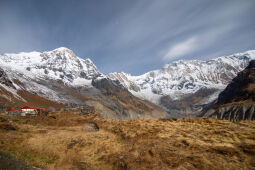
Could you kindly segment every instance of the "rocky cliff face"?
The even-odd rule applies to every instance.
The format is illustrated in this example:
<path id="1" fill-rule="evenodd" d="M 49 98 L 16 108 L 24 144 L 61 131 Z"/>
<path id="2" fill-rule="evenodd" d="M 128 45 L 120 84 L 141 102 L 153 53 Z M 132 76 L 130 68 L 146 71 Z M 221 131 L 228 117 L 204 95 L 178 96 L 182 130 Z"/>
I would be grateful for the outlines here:
<path id="1" fill-rule="evenodd" d="M 240 72 L 231 82 L 222 93 L 220 93 L 217 104 L 221 105 L 233 102 L 239 102 L 250 101 L 255 102 L 255 60 L 254 60 L 249 63 L 249 64 L 246 68 L 246 69 Z"/>
<path id="2" fill-rule="evenodd" d="M 5 86 L 11 87 L 15 89 L 15 88 L 11 80 L 10 81 L 8 77 L 2 68 L 0 68 L 0 84 L 7 85 Z"/>
<path id="3" fill-rule="evenodd" d="M 113 81 L 109 79 L 105 78 L 101 79 L 97 79 L 92 81 L 92 85 L 101 91 L 107 98 L 111 100 L 111 102 L 115 103 L 114 107 L 116 112 L 120 115 L 119 119 L 136 118 L 164 118 L 168 117 L 168 114 L 160 107 L 145 100 L 142 100 L 132 95 L 126 88 L 119 84 L 119 81 Z M 104 100 L 105 103 L 108 100 Z"/>
<path id="4" fill-rule="evenodd" d="M 194 93 L 181 98 L 182 99 L 173 100 L 169 95 L 161 97 L 160 101 L 161 105 L 162 105 L 170 112 L 169 116 L 172 117 L 176 118 L 181 117 L 192 117 L 201 112 L 203 108 L 207 105 L 208 98 L 214 94 L 217 94 L 218 90 L 219 89 L 215 89 L 201 88 L 201 89 Z"/>
<path id="5" fill-rule="evenodd" d="M 218 99 L 207 108 L 204 110 L 201 116 L 210 117 L 216 117 L 219 119 L 224 119 L 233 121 L 246 120 L 255 120 L 254 108 L 255 106 L 255 60 L 252 60 L 247 67 L 236 76 L 226 88 L 225 90 L 220 93 Z"/>
<path id="6" fill-rule="evenodd" d="M 212 109 L 208 111 L 207 112 L 204 116 L 207 117 L 216 117 L 217 119 L 233 121 L 248 120 L 255 120 L 255 104 L 251 105 L 235 105 L 223 106 Z"/>

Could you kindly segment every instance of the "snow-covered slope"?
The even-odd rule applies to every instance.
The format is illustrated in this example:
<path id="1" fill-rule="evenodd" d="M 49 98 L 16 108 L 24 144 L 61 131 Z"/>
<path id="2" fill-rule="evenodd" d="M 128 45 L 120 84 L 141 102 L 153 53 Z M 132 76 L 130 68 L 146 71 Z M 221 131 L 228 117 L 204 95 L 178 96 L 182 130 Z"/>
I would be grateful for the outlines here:
<path id="1" fill-rule="evenodd" d="M 159 70 L 151 71 L 140 76 L 131 76 L 130 74 L 122 73 L 112 73 L 108 74 L 108 78 L 119 80 L 123 86 L 127 87 L 134 95 L 154 102 L 155 103 L 160 103 L 159 99 L 163 96 L 169 95 L 172 99 L 177 100 L 181 100 L 185 96 L 193 94 L 202 88 L 217 89 L 219 90 L 210 96 L 208 96 L 208 100 L 203 103 L 207 103 L 217 98 L 217 94 L 226 87 L 227 84 L 236 76 L 238 72 L 242 71 L 248 64 L 250 60 L 255 59 L 255 51 L 246 51 L 248 52 L 240 53 L 228 56 L 224 56 L 214 59 L 206 61 L 196 60 L 180 60 L 166 65 Z"/>
<path id="2" fill-rule="evenodd" d="M 36 78 L 45 78 L 49 79 L 60 80 L 67 84 L 75 86 L 78 85 L 90 85 L 92 79 L 98 77 L 103 76 L 96 67 L 90 59 L 82 59 L 78 57 L 70 50 L 64 47 L 60 47 L 52 51 L 40 53 L 41 52 L 34 52 L 13 54 L 7 53 L 0 56 L 0 67 L 1 67 L 10 71 L 21 73 L 28 77 L 35 79 Z"/>

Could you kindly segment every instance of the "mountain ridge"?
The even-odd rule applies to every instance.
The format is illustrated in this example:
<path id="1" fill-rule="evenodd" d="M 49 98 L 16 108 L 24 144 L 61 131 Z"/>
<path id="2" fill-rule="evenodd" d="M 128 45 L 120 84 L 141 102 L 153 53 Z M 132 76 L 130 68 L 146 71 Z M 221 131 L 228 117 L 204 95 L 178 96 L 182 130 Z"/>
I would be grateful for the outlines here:
<path id="1" fill-rule="evenodd" d="M 61 103 L 67 103 L 69 102 L 82 104 L 83 100 L 71 97 L 72 93 L 63 92 L 66 88 L 76 93 L 81 93 L 87 97 L 78 97 L 83 99 L 89 97 L 100 99 L 102 94 L 102 90 L 96 90 L 92 83 L 93 80 L 110 79 L 107 81 L 118 81 L 119 83 L 111 85 L 116 85 L 120 88 L 124 87 L 133 95 L 143 100 L 149 101 L 163 107 L 169 114 L 187 114 L 188 112 L 196 114 L 202 110 L 205 105 L 216 99 L 218 95 L 235 76 L 238 72 L 243 70 L 248 64 L 251 59 L 255 59 L 255 50 L 251 50 L 243 53 L 238 53 L 228 56 L 224 56 L 206 61 L 198 60 L 181 60 L 173 62 L 169 64 L 165 64 L 161 69 L 148 72 L 139 76 L 133 76 L 124 72 L 118 73 L 110 73 L 106 75 L 100 72 L 90 59 L 83 59 L 75 55 L 73 51 L 65 47 L 61 47 L 51 51 L 41 52 L 20 53 L 16 54 L 12 53 L 6 53 L 0 56 L 0 65 L 5 71 L 8 78 L 19 81 L 24 86 L 19 86 L 12 81 L 13 85 L 19 89 L 24 89 L 31 93 L 36 94 Z M 193 98 L 192 102 L 187 100 Z M 107 83 L 106 80 L 101 82 Z M 104 98 L 105 101 L 109 100 Z"/>
<path id="2" fill-rule="evenodd" d="M 148 72 L 140 76 L 134 76 L 122 72 L 120 73 L 111 73 L 106 76 L 120 81 L 122 85 L 129 89 L 132 94 L 140 98 L 145 99 L 162 106 L 170 113 L 196 113 L 201 111 L 205 105 L 216 99 L 218 95 L 237 74 L 245 68 L 252 59 L 255 59 L 255 50 L 251 50 L 242 53 L 238 53 L 227 56 L 223 56 L 213 59 L 205 61 L 199 60 L 180 60 L 164 65 L 161 69 Z M 190 102 L 188 98 L 193 98 L 195 102 Z M 184 107 L 176 107 L 179 105 L 186 106 Z"/>
<path id="3" fill-rule="evenodd" d="M 59 48 L 52 51 L 40 53 L 39 52 L 12 54 L 5 54 L 0 57 L 0 67 L 3 71 L 3 81 L 0 82 L 1 92 L 6 96 L 0 96 L 0 99 L 8 97 L 9 101 L 9 106 L 15 106 L 15 103 L 19 102 L 25 104 L 32 104 L 31 99 L 27 100 L 27 96 L 33 97 L 38 96 L 60 103 L 64 108 L 64 104 L 70 106 L 91 106 L 95 107 L 97 113 L 106 118 L 118 119 L 143 118 L 162 118 L 167 116 L 167 114 L 163 109 L 158 106 L 154 105 L 148 101 L 144 101 L 134 96 L 127 90 L 119 84 L 115 83 L 100 72 L 90 59 L 82 59 L 76 56 L 71 50 L 64 48 Z M 4 85 L 10 80 L 12 86 L 8 86 Z M 111 89 L 115 89 L 114 94 Z M 134 106 L 143 106 L 137 108 Z M 54 103 L 51 101 L 50 105 Z M 92 83 L 93 81 L 98 83 Z"/>

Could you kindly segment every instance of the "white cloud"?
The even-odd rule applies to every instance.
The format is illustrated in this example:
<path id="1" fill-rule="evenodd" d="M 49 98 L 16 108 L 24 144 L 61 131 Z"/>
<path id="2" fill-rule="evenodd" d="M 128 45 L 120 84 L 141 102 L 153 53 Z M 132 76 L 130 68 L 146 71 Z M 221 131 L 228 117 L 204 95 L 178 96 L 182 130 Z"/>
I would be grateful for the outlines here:
<path id="1" fill-rule="evenodd" d="M 198 47 L 197 42 L 198 44 L 197 37 L 192 37 L 188 39 L 175 45 L 171 47 L 170 48 L 164 56 L 163 59 L 166 60 L 175 59 L 181 57 L 182 57 L 187 54 L 196 50 L 197 50 Z"/>
<path id="2" fill-rule="evenodd" d="M 200 31 L 199 34 L 197 34 L 189 36 L 189 38 L 184 41 L 172 45 L 167 49 L 163 51 L 161 51 L 161 56 L 163 56 L 163 60 L 167 61 L 184 57 L 188 58 L 187 57 L 192 55 L 197 52 L 201 51 L 211 46 L 214 42 L 219 42 L 221 37 L 232 30 L 236 27 L 236 23 L 232 23 L 230 24 L 219 26 L 217 26 L 217 29 L 215 28 L 208 29 L 204 31 Z"/>

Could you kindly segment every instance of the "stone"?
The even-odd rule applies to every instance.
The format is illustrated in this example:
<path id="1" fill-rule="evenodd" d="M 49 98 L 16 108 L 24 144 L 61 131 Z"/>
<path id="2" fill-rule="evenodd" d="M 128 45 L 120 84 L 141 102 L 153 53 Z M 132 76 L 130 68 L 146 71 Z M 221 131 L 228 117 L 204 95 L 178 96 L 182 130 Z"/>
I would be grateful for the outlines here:
<path id="1" fill-rule="evenodd" d="M 93 122 L 88 122 L 90 123 L 85 123 L 83 126 L 83 131 L 92 132 L 98 131 L 99 129 L 98 125 L 97 124 Z"/>

